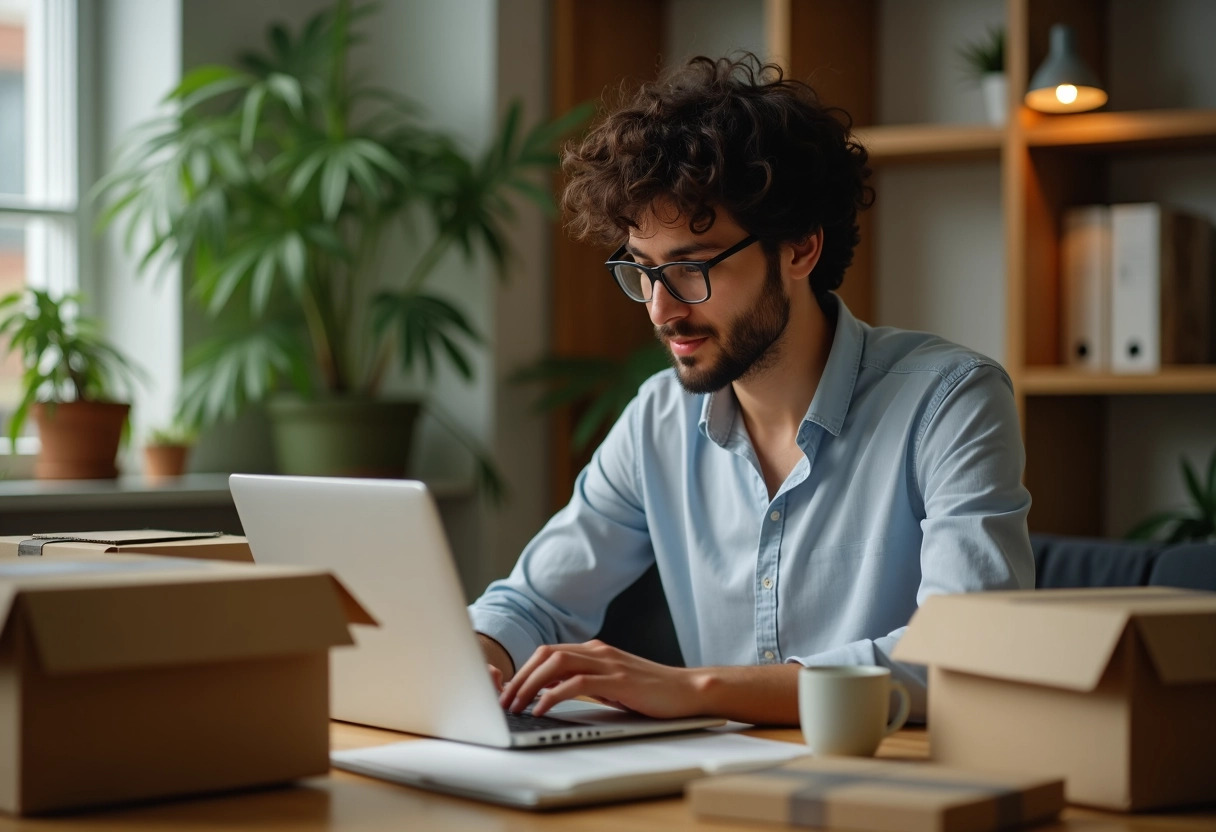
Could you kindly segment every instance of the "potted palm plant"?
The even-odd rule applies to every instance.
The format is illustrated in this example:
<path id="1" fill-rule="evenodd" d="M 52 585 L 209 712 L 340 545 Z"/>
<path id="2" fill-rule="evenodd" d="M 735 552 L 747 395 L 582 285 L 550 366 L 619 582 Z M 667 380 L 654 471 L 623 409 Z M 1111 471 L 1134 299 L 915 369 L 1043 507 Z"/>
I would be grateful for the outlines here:
<path id="1" fill-rule="evenodd" d="M 31 412 L 39 427 L 40 447 L 34 476 L 55 479 L 82 479 L 114 477 L 118 474 L 115 458 L 131 405 L 117 399 L 130 394 L 142 373 L 103 338 L 96 320 L 79 315 L 80 298 L 74 294 L 57 299 L 42 290 L 26 288 L 0 298 L 0 339 L 6 339 L 6 354 L 19 353 L 25 369 L 22 381 L 24 393 L 8 424 L 8 435 L 14 446 Z"/>
<path id="2" fill-rule="evenodd" d="M 382 398 L 380 389 L 392 362 L 430 381 L 444 362 L 465 379 L 473 378 L 472 352 L 482 340 L 462 308 L 429 286 L 438 264 L 452 251 L 487 254 L 501 274 L 507 261 L 512 193 L 552 211 L 549 192 L 528 176 L 556 166 L 555 142 L 590 114 L 587 107 L 524 132 L 519 105 L 511 106 L 487 151 L 473 159 L 450 136 L 423 123 L 413 102 L 350 78 L 346 68 L 356 25 L 369 11 L 343 2 L 313 17 L 294 35 L 278 24 L 270 29 L 266 51 L 244 57 L 239 68 L 208 66 L 191 71 L 167 99 L 174 111 L 137 128 L 115 168 L 94 191 L 104 205 L 103 222 L 122 221 L 131 240 L 140 227 L 151 227 L 150 241 L 142 252 L 145 265 L 163 256 L 184 260 L 194 295 L 218 325 L 215 336 L 188 354 L 180 417 L 201 427 L 232 416 L 247 403 L 268 401 L 280 467 L 288 473 L 402 475 L 417 402 Z M 414 261 L 384 280 L 374 267 L 387 231 L 398 223 L 415 245 Z M 479 472 L 492 483 L 492 466 L 481 456 Z"/>

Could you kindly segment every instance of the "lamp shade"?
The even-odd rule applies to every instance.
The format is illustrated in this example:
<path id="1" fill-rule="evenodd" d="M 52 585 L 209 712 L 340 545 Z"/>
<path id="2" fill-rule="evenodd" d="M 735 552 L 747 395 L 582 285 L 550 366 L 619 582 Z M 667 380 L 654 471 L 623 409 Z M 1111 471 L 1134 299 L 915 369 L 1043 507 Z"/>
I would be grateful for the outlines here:
<path id="1" fill-rule="evenodd" d="M 1050 31 L 1049 53 L 1032 78 L 1024 100 L 1027 106 L 1043 112 L 1054 113 L 1080 112 L 1095 109 L 1105 104 L 1108 97 L 1094 73 L 1078 56 L 1075 47 L 1075 35 L 1071 27 L 1063 24 L 1054 24 Z"/>

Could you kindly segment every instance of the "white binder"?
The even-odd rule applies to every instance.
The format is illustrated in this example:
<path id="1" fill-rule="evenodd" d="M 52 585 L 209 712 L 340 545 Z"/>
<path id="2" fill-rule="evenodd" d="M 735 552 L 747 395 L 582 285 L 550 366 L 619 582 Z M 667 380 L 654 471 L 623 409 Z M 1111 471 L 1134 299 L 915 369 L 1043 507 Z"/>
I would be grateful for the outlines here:
<path id="1" fill-rule="evenodd" d="M 1061 352 L 1061 363 L 1080 369 L 1095 371 L 1109 371 L 1111 367 L 1111 336 L 1110 332 L 1112 281 L 1111 274 L 1111 242 L 1110 207 L 1103 205 L 1091 205 L 1071 208 L 1064 215 L 1061 249 L 1061 289 L 1063 302 Z"/>
<path id="2" fill-rule="evenodd" d="M 1110 208 L 1112 289 L 1111 306 L 1111 366 L 1113 371 L 1124 373 L 1153 373 L 1160 369 L 1160 335 L 1161 247 L 1162 207 L 1154 203 L 1115 204 Z"/>

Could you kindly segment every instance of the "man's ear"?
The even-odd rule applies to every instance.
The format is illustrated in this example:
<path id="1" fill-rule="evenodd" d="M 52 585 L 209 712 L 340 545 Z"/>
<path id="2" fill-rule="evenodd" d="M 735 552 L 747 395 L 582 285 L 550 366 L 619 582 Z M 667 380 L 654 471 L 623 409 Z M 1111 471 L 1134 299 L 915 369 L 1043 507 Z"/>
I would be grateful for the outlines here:
<path id="1" fill-rule="evenodd" d="M 785 244 L 786 251 L 783 253 L 788 269 L 787 275 L 792 279 L 799 280 L 807 279 L 816 266 L 822 253 L 824 237 L 823 231 L 820 227 L 801 241 Z"/>

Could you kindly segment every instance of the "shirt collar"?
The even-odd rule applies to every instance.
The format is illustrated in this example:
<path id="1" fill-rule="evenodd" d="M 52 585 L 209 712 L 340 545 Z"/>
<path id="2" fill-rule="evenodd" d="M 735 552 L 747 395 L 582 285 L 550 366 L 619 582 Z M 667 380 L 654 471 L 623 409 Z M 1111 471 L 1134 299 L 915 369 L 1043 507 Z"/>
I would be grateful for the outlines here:
<path id="1" fill-rule="evenodd" d="M 862 325 L 835 293 L 829 293 L 824 305 L 826 315 L 836 317 L 836 327 L 828 360 L 812 401 L 803 421 L 817 424 L 834 435 L 840 435 L 850 405 L 862 357 L 865 337 Z M 731 435 L 739 407 L 732 388 L 728 386 L 703 397 L 699 426 L 700 432 L 720 446 L 725 446 Z M 799 432 L 799 442 L 803 442 L 803 432 Z"/>
<path id="2" fill-rule="evenodd" d="M 804 420 L 818 424 L 835 436 L 839 435 L 843 427 L 851 402 L 863 354 L 865 335 L 862 325 L 852 314 L 843 301 L 833 293 L 829 293 L 825 311 L 830 317 L 835 311 L 836 329 L 828 360 Z"/>

